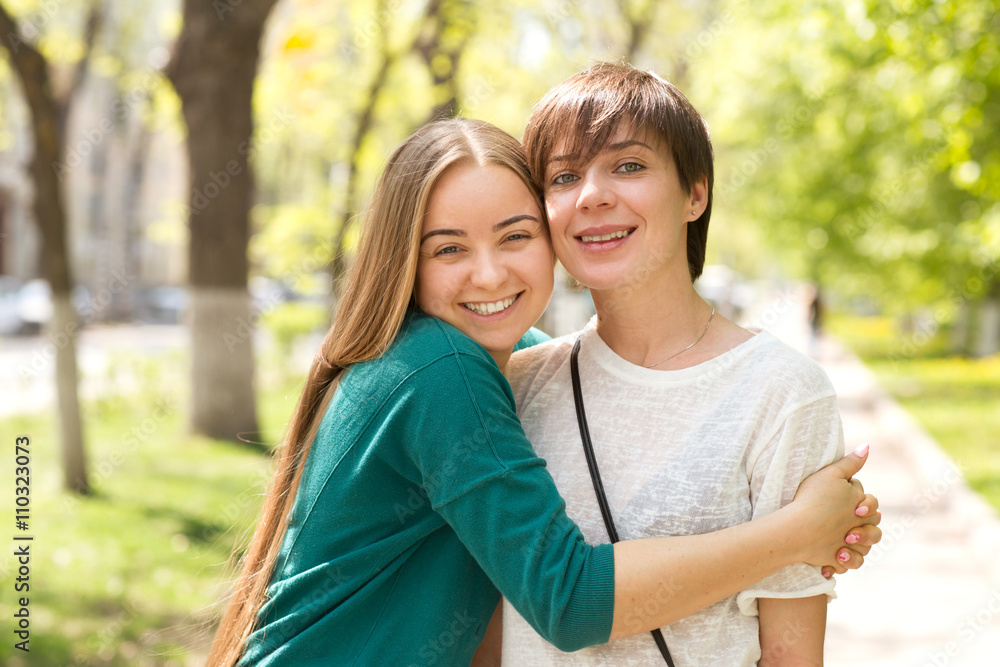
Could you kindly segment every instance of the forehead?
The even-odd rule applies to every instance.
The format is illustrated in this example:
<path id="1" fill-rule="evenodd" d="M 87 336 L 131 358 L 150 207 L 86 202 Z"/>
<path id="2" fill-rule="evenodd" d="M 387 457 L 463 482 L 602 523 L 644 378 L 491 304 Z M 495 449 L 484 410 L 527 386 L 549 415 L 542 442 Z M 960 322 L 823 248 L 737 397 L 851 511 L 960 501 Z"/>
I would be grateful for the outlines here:
<path id="1" fill-rule="evenodd" d="M 480 223 L 488 227 L 499 221 L 516 214 L 530 214 L 537 217 L 539 211 L 536 198 L 528 187 L 513 170 L 499 165 L 479 165 L 472 163 L 462 163 L 448 168 L 439 178 L 431 191 L 422 226 L 426 230 L 441 226 L 453 226 L 472 227 Z"/>

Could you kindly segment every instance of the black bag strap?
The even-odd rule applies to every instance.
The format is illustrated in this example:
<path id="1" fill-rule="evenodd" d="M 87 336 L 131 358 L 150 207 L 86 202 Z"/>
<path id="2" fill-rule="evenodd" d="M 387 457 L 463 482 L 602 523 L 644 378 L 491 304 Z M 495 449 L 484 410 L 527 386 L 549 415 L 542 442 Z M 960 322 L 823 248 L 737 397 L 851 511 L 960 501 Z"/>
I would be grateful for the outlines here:
<path id="1" fill-rule="evenodd" d="M 608 534 L 612 544 L 619 542 L 619 537 L 610 510 L 601 479 L 593 449 L 586 416 L 581 387 L 578 359 L 582 339 L 578 338 L 575 343 L 571 353 L 571 375 L 574 399 L 580 433 L 586 458 L 600 509 Z M 675 667 L 660 629 L 653 629 L 651 634 L 667 665 Z"/>

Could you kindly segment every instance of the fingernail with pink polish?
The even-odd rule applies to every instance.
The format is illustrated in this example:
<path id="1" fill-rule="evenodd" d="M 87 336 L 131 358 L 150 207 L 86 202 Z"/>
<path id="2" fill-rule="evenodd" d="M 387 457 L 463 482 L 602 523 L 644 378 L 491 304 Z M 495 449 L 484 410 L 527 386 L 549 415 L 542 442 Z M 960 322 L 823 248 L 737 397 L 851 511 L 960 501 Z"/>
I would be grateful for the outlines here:
<path id="1" fill-rule="evenodd" d="M 855 514 L 858 516 L 863 516 L 867 514 L 868 510 L 867 506 L 861 506 L 856 509 Z"/>
<path id="2" fill-rule="evenodd" d="M 853 452 L 856 456 L 863 458 L 869 451 L 869 444 L 865 443 L 855 449 Z"/>
<path id="3" fill-rule="evenodd" d="M 832 576 L 832 572 L 828 571 L 823 571 L 822 574 L 825 578 L 829 578 Z"/>
<path id="4" fill-rule="evenodd" d="M 851 556 L 849 552 L 844 551 L 844 552 L 839 553 L 837 557 L 841 562 L 845 562 L 849 561 Z"/>
<path id="5" fill-rule="evenodd" d="M 860 536 L 855 533 L 851 533 L 845 538 L 845 542 L 849 544 L 857 544 L 860 540 Z"/>

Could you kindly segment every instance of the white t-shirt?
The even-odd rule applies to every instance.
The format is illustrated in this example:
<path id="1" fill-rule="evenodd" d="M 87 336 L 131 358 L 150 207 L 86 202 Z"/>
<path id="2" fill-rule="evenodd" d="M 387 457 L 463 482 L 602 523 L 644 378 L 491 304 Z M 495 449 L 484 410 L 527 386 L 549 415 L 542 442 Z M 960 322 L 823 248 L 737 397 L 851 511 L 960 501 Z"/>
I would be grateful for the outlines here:
<path id="1" fill-rule="evenodd" d="M 802 479 L 843 454 L 843 437 L 835 393 L 825 373 L 812 361 L 764 331 L 717 358 L 683 370 L 659 371 L 634 365 L 619 357 L 597 334 L 594 320 L 583 330 L 580 363 L 582 389 L 594 451 L 610 507 L 621 540 L 712 532 L 768 514 L 791 501 Z M 514 354 L 507 369 L 525 431 L 552 474 L 570 515 L 592 544 L 608 542 L 579 435 L 570 375 L 570 354 L 577 333 Z M 834 581 L 823 578 L 818 568 L 798 563 L 783 569 L 744 591 L 661 629 L 676 665 L 755 665 L 760 657 L 757 597 L 796 598 L 826 594 L 834 598 Z M 503 665 L 652 665 L 664 663 L 651 636 L 647 632 L 568 654 L 549 644 L 505 600 L 503 624 Z"/>

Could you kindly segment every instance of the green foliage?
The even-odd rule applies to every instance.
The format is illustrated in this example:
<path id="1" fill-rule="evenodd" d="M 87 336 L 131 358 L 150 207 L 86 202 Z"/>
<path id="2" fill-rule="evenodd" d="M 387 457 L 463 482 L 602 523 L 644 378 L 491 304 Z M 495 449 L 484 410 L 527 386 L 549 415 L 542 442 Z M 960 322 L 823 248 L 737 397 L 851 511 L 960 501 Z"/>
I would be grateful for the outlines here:
<path id="1" fill-rule="evenodd" d="M 863 294 L 900 313 L 920 305 L 957 298 L 977 301 L 995 281 L 1000 251 L 996 243 L 1000 218 L 996 178 L 988 177 L 1000 168 L 1000 143 L 994 130 L 1000 111 L 999 5 L 995 0 L 879 3 L 818 1 L 804 5 L 788 0 L 759 5 L 731 4 L 732 27 L 695 66 L 698 93 L 712 100 L 702 107 L 711 121 L 720 159 L 716 190 L 722 214 L 762 228 L 788 268 L 850 294 Z"/>
<path id="2" fill-rule="evenodd" d="M 465 43 L 459 60 L 437 55 L 427 64 L 409 49 L 426 4 L 418 0 L 319 6 L 308 2 L 274 22 L 255 100 L 262 125 L 281 108 L 294 118 L 261 147 L 257 164 L 263 188 L 257 270 L 275 278 L 305 250 L 274 238 L 297 236 L 328 247 L 342 211 L 358 212 L 388 153 L 441 99 L 432 79 L 454 69 L 460 114 L 487 119 L 518 136 L 532 104 L 552 85 L 595 59 L 615 59 L 630 53 L 630 40 L 639 39 L 631 62 L 653 68 L 682 86 L 711 123 L 718 157 L 711 256 L 752 275 L 772 272 L 776 261 L 793 274 L 816 279 L 847 295 L 864 295 L 897 314 L 935 303 L 977 302 L 996 284 L 1000 245 L 1000 145 L 993 129 L 1000 118 L 1000 23 L 997 0 L 901 1 L 891 3 L 775 0 L 762 5 L 733 0 L 685 7 L 645 2 L 442 3 L 441 50 Z M 383 60 L 382 47 L 397 56 L 377 97 L 371 130 L 354 154 L 351 134 L 370 97 L 365 82 L 373 80 Z M 358 190 L 348 201 L 346 164 L 358 164 Z M 282 232 L 272 235 L 267 227 L 280 221 Z"/>
<path id="3" fill-rule="evenodd" d="M 293 354 L 295 344 L 307 334 L 325 329 L 329 322 L 329 308 L 325 302 L 291 302 L 281 304 L 269 310 L 263 317 L 263 325 L 274 339 L 273 362 L 278 383 L 283 386 L 293 377 L 299 377 L 304 369 L 295 368 L 295 360 Z"/>
<path id="4" fill-rule="evenodd" d="M 711 123 L 717 151 L 716 211 L 710 255 L 748 273 L 765 273 L 778 261 L 791 273 L 816 279 L 846 294 L 865 294 L 897 314 L 931 302 L 979 301 L 996 285 L 1000 253 L 1000 143 L 994 130 L 1000 123 L 1000 2 L 996 0 L 838 0 L 680 3 L 620 0 L 487 3 L 480 0 L 445 0 L 429 18 L 426 0 L 325 3 L 291 0 L 270 21 L 254 101 L 257 121 L 253 157 L 259 190 L 253 273 L 282 279 L 303 255 L 330 263 L 343 213 L 358 214 L 388 153 L 449 94 L 455 94 L 459 114 L 488 119 L 518 136 L 531 106 L 550 86 L 594 60 L 625 58 L 669 77 L 685 90 Z M 183 134 L 177 98 L 160 75 L 149 77 L 164 61 L 181 19 L 176 5 L 109 2 L 104 29 L 93 56 L 92 75 L 112 78 L 152 128 Z M 87 3 L 73 3 L 53 14 L 38 0 L 8 2 L 24 25 L 38 25 L 39 45 L 61 66 L 80 58 Z M 160 203 L 163 216 L 147 233 L 168 243 L 184 243 L 182 201 Z M 0 110 L 0 146 L 21 132 L 24 116 L 6 104 Z M 372 98 L 371 126 L 357 147 L 352 138 Z M 417 46 L 435 34 L 438 40 L 426 59 Z M 381 88 L 370 91 L 388 57 L 391 61 Z"/>
<path id="5" fill-rule="evenodd" d="M 259 205 L 253 210 L 254 226 L 258 231 L 251 239 L 249 252 L 252 265 L 260 275 L 282 277 L 294 287 L 302 287 L 301 282 L 313 274 L 322 271 L 332 258 L 334 253 L 329 239 L 330 229 L 329 212 L 320 206 L 288 203 L 283 205 L 267 206 Z"/>
<path id="6" fill-rule="evenodd" d="M 282 347 L 288 348 L 295 339 L 303 335 L 323 328 L 327 320 L 327 310 L 322 304 L 310 303 L 289 302 L 278 306 L 264 316 L 264 324 L 276 339 Z"/>
<path id="7" fill-rule="evenodd" d="M 394 147 L 427 118 L 430 110 L 446 93 L 455 92 L 459 115 L 488 120 L 519 137 L 534 102 L 552 85 L 598 58 L 615 59 L 624 56 L 632 22 L 651 15 L 657 22 L 639 52 L 660 70 L 674 70 L 682 48 L 706 20 L 700 11 L 672 8 L 669 12 L 648 1 L 584 3 L 556 0 L 501 3 L 462 0 L 442 2 L 437 16 L 421 24 L 428 4 L 422 0 L 395 0 L 318 4 L 304 0 L 293 0 L 270 26 L 254 100 L 258 125 L 263 128 L 282 113 L 291 119 L 264 138 L 258 129 L 258 153 L 255 163 L 261 194 L 255 217 L 257 236 L 252 242 L 255 273 L 281 279 L 304 256 L 316 256 L 318 247 L 327 248 L 331 260 L 340 217 L 346 211 L 358 215 L 386 159 Z M 351 138 L 371 97 L 369 83 L 375 80 L 387 52 L 393 59 L 383 86 L 377 92 L 371 128 L 356 151 Z M 429 62 L 425 62 L 413 46 L 441 24 L 440 41 Z M 348 172 L 350 163 L 358 166 L 357 193 L 348 195 Z M 453 73 L 454 81 L 442 88 L 433 86 L 436 79 Z"/>

